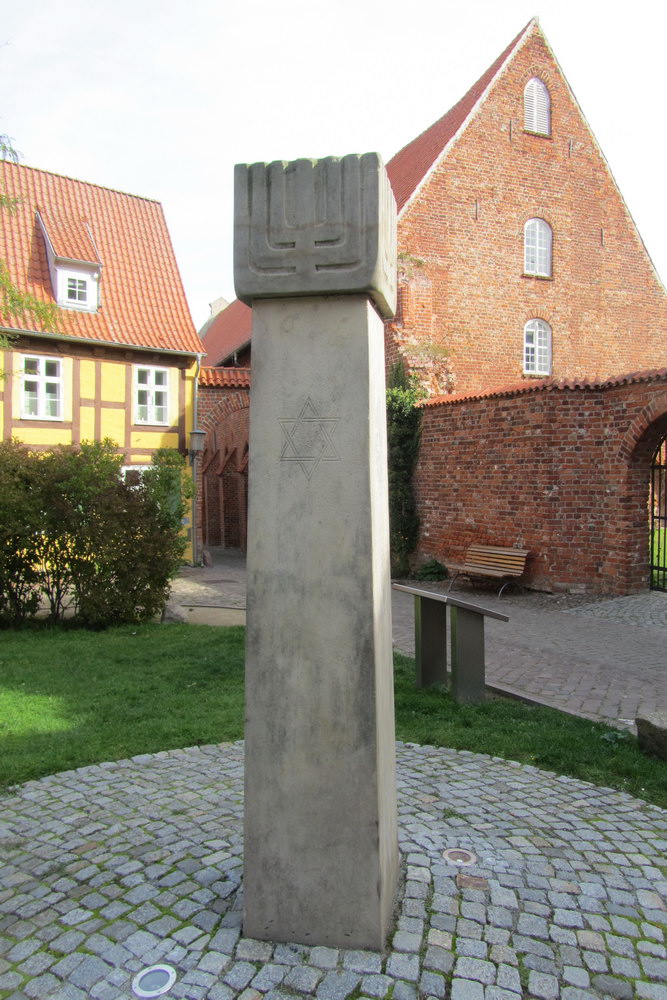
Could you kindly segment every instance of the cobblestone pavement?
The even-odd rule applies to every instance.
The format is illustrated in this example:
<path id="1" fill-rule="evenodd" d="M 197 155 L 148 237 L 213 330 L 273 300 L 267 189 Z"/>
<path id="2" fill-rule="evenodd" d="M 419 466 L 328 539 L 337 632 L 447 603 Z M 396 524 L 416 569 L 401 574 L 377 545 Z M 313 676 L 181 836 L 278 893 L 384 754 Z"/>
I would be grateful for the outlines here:
<path id="1" fill-rule="evenodd" d="M 398 744 L 399 831 L 404 870 L 395 926 L 386 953 L 261 942 L 243 937 L 241 923 L 243 745 L 238 743 L 164 752 L 58 774 L 11 789 L 0 798 L 0 992 L 2 1000 L 130 1000 L 135 973 L 155 963 L 168 963 L 178 976 L 167 996 L 192 1000 L 280 1000 L 309 997 L 325 1000 L 368 998 L 460 1000 L 584 1000 L 601 997 L 667 1000 L 667 812 L 621 793 L 483 755 Z M 474 852 L 475 862 L 465 868 L 442 857 L 448 847 Z"/>

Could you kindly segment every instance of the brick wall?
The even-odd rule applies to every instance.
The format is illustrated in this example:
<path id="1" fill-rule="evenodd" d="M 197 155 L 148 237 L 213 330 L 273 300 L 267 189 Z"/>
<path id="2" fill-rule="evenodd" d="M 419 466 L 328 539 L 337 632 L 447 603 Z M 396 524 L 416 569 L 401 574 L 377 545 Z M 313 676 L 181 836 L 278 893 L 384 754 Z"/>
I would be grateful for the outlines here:
<path id="1" fill-rule="evenodd" d="M 387 366 L 402 352 L 432 394 L 483 391 L 535 378 L 523 374 L 523 329 L 528 320 L 541 317 L 553 328 L 553 377 L 604 379 L 619 373 L 664 366 L 667 352 L 667 298 L 596 143 L 540 32 L 534 33 L 515 56 L 465 130 L 402 213 L 399 223 L 400 304 L 397 320 L 387 328 Z M 523 225 L 531 216 L 545 219 L 553 229 L 553 279 L 523 277 Z M 523 132 L 523 90 L 531 76 L 539 76 L 549 86 L 552 108 L 552 137 L 542 137 Z"/>
<path id="2" fill-rule="evenodd" d="M 529 581 L 535 588 L 549 590 L 631 593 L 647 588 L 649 581 L 648 491 L 651 459 L 661 439 L 667 434 L 667 369 L 658 373 L 578 388 L 534 383 L 532 391 L 511 392 L 424 406 L 420 456 L 414 481 L 422 525 L 417 557 L 420 562 L 436 557 L 443 562 L 461 562 L 470 543 L 523 547 L 530 550 Z"/>

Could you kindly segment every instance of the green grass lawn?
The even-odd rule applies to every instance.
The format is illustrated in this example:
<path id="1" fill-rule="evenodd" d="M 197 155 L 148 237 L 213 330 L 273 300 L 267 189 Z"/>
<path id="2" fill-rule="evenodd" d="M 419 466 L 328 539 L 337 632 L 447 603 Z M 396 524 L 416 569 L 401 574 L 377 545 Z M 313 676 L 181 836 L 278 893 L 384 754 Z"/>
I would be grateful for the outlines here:
<path id="1" fill-rule="evenodd" d="M 652 586 L 662 589 L 667 586 L 667 529 L 663 528 L 653 528 L 653 543 L 651 551 L 651 561 L 654 568 L 652 572 Z"/>
<path id="2" fill-rule="evenodd" d="M 32 629 L 0 633 L 0 787 L 83 765 L 167 749 L 239 739 L 243 734 L 243 629 L 153 624 L 118 628 L 99 633 L 61 629 Z M 667 808 L 667 763 L 644 757 L 633 738 L 619 739 L 615 730 L 549 710 L 500 699 L 478 706 L 457 706 L 444 691 L 416 691 L 413 660 L 396 654 L 396 737 L 406 741 L 464 749 L 511 759 L 623 790 Z"/>

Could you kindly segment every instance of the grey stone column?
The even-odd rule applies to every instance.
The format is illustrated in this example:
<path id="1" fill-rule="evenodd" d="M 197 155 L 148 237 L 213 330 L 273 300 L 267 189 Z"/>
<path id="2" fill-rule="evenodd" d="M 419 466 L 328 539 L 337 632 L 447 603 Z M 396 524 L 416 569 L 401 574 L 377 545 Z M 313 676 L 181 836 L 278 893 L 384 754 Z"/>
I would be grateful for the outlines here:
<path id="1" fill-rule="evenodd" d="M 383 323 L 378 311 L 391 316 L 395 301 L 395 206 L 384 168 L 376 153 L 333 159 L 239 166 L 236 173 L 235 278 L 238 296 L 253 305 L 253 345 L 250 432 L 245 762 L 244 933 L 257 938 L 346 947 L 382 948 L 389 928 L 398 867 L 388 525 Z"/>

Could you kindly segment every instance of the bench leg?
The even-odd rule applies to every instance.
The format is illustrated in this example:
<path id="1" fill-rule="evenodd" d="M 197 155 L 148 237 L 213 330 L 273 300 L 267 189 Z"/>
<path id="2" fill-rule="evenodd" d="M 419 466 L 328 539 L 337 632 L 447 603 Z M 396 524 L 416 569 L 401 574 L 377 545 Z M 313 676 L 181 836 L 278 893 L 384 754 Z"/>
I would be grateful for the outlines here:
<path id="1" fill-rule="evenodd" d="M 451 606 L 451 648 L 452 694 L 456 702 L 469 703 L 483 702 L 485 698 L 485 662 L 484 639 L 484 616 L 459 607 Z"/>
<path id="2" fill-rule="evenodd" d="M 446 684 L 447 671 L 447 638 L 446 605 L 441 602 L 430 600 L 414 595 L 416 681 L 417 687 L 429 687 Z"/>

